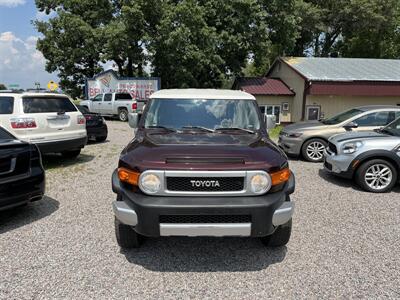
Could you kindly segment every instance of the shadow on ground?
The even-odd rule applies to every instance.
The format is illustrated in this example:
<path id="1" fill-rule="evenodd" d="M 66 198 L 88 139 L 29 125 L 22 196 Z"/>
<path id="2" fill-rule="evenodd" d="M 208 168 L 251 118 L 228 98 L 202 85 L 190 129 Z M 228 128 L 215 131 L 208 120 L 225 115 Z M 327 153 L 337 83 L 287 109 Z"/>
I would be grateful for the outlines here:
<path id="1" fill-rule="evenodd" d="M 81 153 L 78 157 L 70 159 L 62 157 L 61 154 L 49 154 L 43 155 L 42 160 L 43 158 L 43 165 L 46 170 L 62 167 L 66 167 L 74 165 L 83 164 L 89 162 L 95 158 L 95 156 Z"/>
<path id="2" fill-rule="evenodd" d="M 142 266 L 148 270 L 160 272 L 231 272 L 258 271 L 264 269 L 273 264 L 282 262 L 286 255 L 287 247 L 272 248 L 268 248 L 263 245 L 259 239 L 253 238 L 217 238 L 199 237 L 195 238 L 177 237 L 170 237 L 168 238 L 156 238 L 146 239 L 141 248 L 130 250 L 120 250 L 129 262 L 135 264 Z"/>
<path id="3" fill-rule="evenodd" d="M 326 181 L 332 184 L 334 184 L 341 187 L 347 188 L 351 188 L 354 190 L 368 193 L 370 192 L 365 191 L 358 186 L 355 182 L 354 180 L 350 179 L 342 178 L 329 173 L 323 169 L 321 169 L 317 172 L 319 172 L 319 176 Z M 396 185 L 392 191 L 392 192 L 396 192 L 399 193 L 400 191 L 400 183 Z"/>
<path id="4" fill-rule="evenodd" d="M 59 202 L 51 197 L 44 196 L 42 200 L 35 202 L 30 203 L 27 205 L 21 207 L 17 207 L 9 210 L 4 211 L 0 211 L 0 234 L 13 230 L 39 220 L 52 214 L 59 209 Z"/>

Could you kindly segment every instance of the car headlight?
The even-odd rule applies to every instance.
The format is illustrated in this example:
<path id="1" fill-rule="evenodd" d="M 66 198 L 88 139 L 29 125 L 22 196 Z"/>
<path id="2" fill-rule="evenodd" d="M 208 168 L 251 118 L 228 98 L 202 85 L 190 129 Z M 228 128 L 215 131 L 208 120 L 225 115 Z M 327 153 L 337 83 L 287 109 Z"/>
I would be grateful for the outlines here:
<path id="1" fill-rule="evenodd" d="M 303 133 L 288 133 L 287 135 L 288 137 L 297 138 L 303 135 L 301 134 Z"/>
<path id="2" fill-rule="evenodd" d="M 250 187 L 252 192 L 256 194 L 262 194 L 267 192 L 271 187 L 271 179 L 269 175 L 265 173 L 259 173 L 261 174 L 257 174 L 253 175 L 250 181 Z"/>
<path id="3" fill-rule="evenodd" d="M 158 192 L 159 191 L 161 187 L 161 183 L 160 179 L 156 174 L 148 173 L 149 174 L 144 174 L 140 177 L 139 186 L 143 192 L 150 194 L 154 194 Z"/>
<path id="4" fill-rule="evenodd" d="M 342 152 L 345 154 L 350 154 L 354 153 L 362 147 L 363 143 L 359 141 L 355 142 L 351 142 L 347 143 L 342 146 Z"/>

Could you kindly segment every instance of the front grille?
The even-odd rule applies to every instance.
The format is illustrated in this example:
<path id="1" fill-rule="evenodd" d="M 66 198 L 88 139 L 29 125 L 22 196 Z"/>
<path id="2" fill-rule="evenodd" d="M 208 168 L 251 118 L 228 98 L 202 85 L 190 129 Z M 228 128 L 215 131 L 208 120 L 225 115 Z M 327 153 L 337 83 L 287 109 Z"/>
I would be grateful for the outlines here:
<path id="1" fill-rule="evenodd" d="M 329 142 L 328 144 L 328 148 L 332 153 L 337 154 L 337 148 L 333 143 Z"/>
<path id="2" fill-rule="evenodd" d="M 218 192 L 241 191 L 244 189 L 244 177 L 167 177 L 166 179 L 167 189 L 170 191 L 197 192 Z"/>
<path id="3" fill-rule="evenodd" d="M 251 223 L 251 215 L 162 215 L 158 218 L 160 223 L 179 223 L 177 224 L 184 223 Z"/>

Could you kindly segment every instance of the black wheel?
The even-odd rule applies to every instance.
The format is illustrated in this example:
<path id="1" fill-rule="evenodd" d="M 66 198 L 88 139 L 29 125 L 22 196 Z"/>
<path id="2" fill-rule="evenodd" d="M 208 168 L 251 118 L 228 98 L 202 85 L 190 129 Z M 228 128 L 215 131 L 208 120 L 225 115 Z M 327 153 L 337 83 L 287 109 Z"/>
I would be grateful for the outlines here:
<path id="1" fill-rule="evenodd" d="M 102 137 L 97 137 L 95 138 L 96 142 L 104 142 L 107 138 L 107 136 L 100 136 Z"/>
<path id="2" fill-rule="evenodd" d="M 355 179 L 359 186 L 363 189 L 370 192 L 379 193 L 383 193 L 391 191 L 394 186 L 397 182 L 398 172 L 394 166 L 389 162 L 385 160 L 381 159 L 374 159 L 363 163 L 357 170 L 355 175 Z"/>
<path id="3" fill-rule="evenodd" d="M 292 226 L 292 219 L 291 219 L 286 223 L 284 224 L 279 226 L 272 235 L 267 236 L 261 238 L 263 244 L 269 247 L 278 247 L 286 245 L 290 239 Z"/>
<path id="4" fill-rule="evenodd" d="M 128 121 L 128 111 L 125 109 L 120 109 L 118 114 L 119 120 L 124 122 Z"/>
<path id="5" fill-rule="evenodd" d="M 143 236 L 137 233 L 129 226 L 122 223 L 116 218 L 115 219 L 115 231 L 116 237 L 118 244 L 121 248 L 139 248 L 143 241 Z"/>
<path id="6" fill-rule="evenodd" d="M 81 153 L 81 149 L 77 150 L 75 150 L 62 152 L 62 156 L 65 158 L 76 158 Z"/>
<path id="7" fill-rule="evenodd" d="M 302 155 L 305 160 L 312 162 L 322 162 L 324 158 L 324 151 L 327 146 L 327 142 L 321 139 L 317 138 L 313 138 L 305 142 L 302 147 Z"/>

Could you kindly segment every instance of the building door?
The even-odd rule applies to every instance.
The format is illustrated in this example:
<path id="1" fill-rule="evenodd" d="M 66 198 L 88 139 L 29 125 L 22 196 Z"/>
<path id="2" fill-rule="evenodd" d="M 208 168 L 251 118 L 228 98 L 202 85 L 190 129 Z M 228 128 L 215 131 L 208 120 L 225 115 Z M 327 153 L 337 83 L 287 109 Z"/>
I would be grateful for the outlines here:
<path id="1" fill-rule="evenodd" d="M 320 119 L 320 115 L 321 107 L 319 106 L 307 106 L 306 111 L 306 119 L 311 121 L 314 120 L 318 120 Z"/>
<path id="2" fill-rule="evenodd" d="M 276 124 L 280 124 L 280 120 L 281 106 L 279 105 L 262 105 L 261 107 L 260 105 L 260 109 L 262 113 L 262 114 L 269 115 L 275 115 L 276 119 Z"/>

